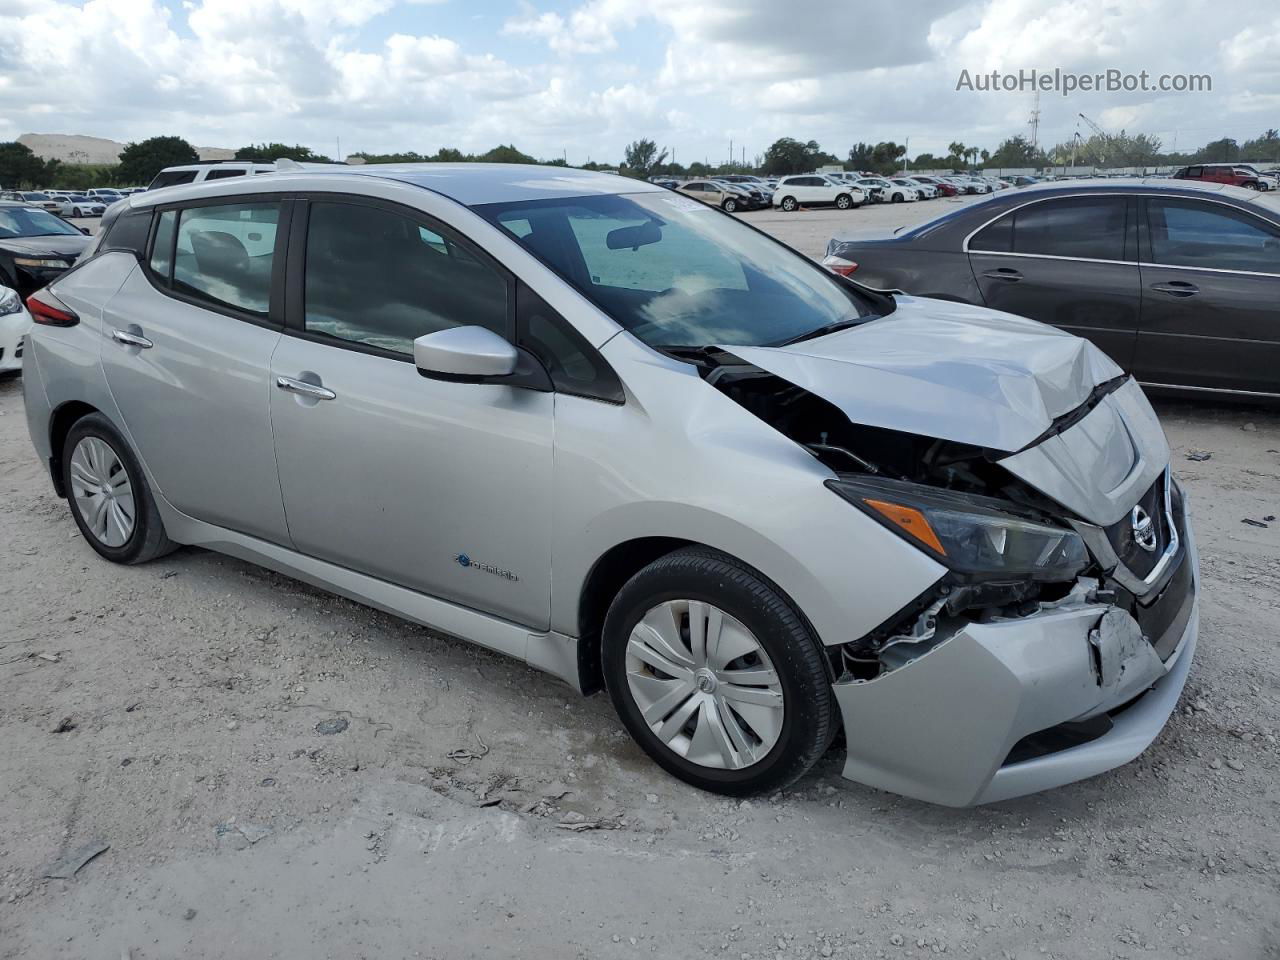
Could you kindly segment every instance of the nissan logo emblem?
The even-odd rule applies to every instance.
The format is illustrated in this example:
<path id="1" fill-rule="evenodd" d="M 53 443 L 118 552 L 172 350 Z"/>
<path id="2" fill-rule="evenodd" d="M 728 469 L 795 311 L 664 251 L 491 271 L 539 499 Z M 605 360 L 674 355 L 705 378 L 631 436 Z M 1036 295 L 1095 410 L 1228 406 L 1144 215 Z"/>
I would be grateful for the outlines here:
<path id="1" fill-rule="evenodd" d="M 1131 516 L 1131 527 L 1134 541 L 1146 552 L 1154 552 L 1157 546 L 1157 533 L 1153 519 L 1142 506 L 1134 506 Z"/>

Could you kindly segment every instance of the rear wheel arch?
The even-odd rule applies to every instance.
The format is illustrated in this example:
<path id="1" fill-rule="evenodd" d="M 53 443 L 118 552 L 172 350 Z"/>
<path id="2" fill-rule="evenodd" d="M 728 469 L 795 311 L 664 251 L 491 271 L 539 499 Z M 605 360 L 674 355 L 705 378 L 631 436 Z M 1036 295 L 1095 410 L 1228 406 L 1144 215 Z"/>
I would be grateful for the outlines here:
<path id="1" fill-rule="evenodd" d="M 88 415 L 102 412 L 91 405 L 82 401 L 69 401 L 59 406 L 50 417 L 49 433 L 51 456 L 51 470 L 55 491 L 59 497 L 65 498 L 67 494 L 63 483 L 62 456 L 66 438 L 76 422 Z"/>

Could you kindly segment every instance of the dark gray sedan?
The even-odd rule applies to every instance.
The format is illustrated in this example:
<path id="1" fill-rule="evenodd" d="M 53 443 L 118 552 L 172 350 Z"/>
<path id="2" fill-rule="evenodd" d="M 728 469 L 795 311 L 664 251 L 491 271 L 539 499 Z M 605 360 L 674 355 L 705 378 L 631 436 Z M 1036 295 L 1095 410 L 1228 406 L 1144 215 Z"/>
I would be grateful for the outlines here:
<path id="1" fill-rule="evenodd" d="M 1148 387 L 1259 398 L 1280 398 L 1280 198 L 1224 185 L 1137 179 L 1038 186 L 992 196 L 917 226 L 881 236 L 851 235 L 831 239 L 824 265 L 866 285 L 986 306 L 1049 323 L 1091 340 Z"/>

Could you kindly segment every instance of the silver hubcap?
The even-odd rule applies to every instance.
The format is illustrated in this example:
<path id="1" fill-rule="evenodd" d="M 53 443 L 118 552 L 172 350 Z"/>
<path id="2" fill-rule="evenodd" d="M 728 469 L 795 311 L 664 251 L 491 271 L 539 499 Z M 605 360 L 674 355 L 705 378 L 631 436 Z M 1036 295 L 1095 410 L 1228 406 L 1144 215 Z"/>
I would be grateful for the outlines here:
<path id="1" fill-rule="evenodd" d="M 626 650 L 626 670 L 630 693 L 650 729 L 674 753 L 699 766 L 720 769 L 742 769 L 766 757 L 780 736 L 784 715 L 784 697 L 779 678 L 762 645 L 742 623 L 713 605 L 693 600 L 672 600 L 651 608 L 632 630 Z"/>
<path id="2" fill-rule="evenodd" d="M 104 441 L 96 437 L 85 437 L 75 446 L 70 461 L 71 491 L 83 521 L 98 541 L 109 547 L 119 547 L 126 543 L 134 530 L 136 515 L 135 499 L 125 467 L 116 452 Z"/>

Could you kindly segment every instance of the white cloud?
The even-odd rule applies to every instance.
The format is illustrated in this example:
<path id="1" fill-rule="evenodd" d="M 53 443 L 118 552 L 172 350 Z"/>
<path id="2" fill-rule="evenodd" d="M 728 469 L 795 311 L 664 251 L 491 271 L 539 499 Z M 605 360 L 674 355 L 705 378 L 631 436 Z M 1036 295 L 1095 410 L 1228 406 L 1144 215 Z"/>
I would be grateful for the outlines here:
<path id="1" fill-rule="evenodd" d="M 729 0 L 587 0 L 553 11 L 541 0 L 526 0 L 495 17 L 490 6 L 417 0 L 189 0 L 177 11 L 155 0 L 0 0 L 0 139 L 30 131 L 92 134 L 124 140 L 174 132 L 203 145 L 235 146 L 265 139 L 305 142 L 324 152 L 338 135 L 347 149 L 432 151 L 445 144 L 475 150 L 510 141 L 535 155 L 616 160 L 627 141 L 647 135 L 676 148 L 680 160 L 722 155 L 730 139 L 756 155 L 780 135 L 816 140 L 839 154 L 855 141 L 911 138 L 911 152 L 943 150 L 952 139 L 994 147 L 1004 137 L 1025 131 L 1032 95 L 956 93 L 958 72 L 1034 67 L 1089 72 L 1106 68 L 1213 74 L 1213 94 L 1124 93 L 1042 97 L 1042 141 L 1066 140 L 1081 110 L 1110 129 L 1149 130 L 1185 146 L 1225 135 L 1248 137 L 1280 122 L 1280 21 L 1255 4 L 1247 21 L 1234 21 L 1208 0 L 921 0 L 911 6 L 834 4 L 827 0 Z M 461 29 L 465 18 L 487 18 L 495 33 Z"/>

